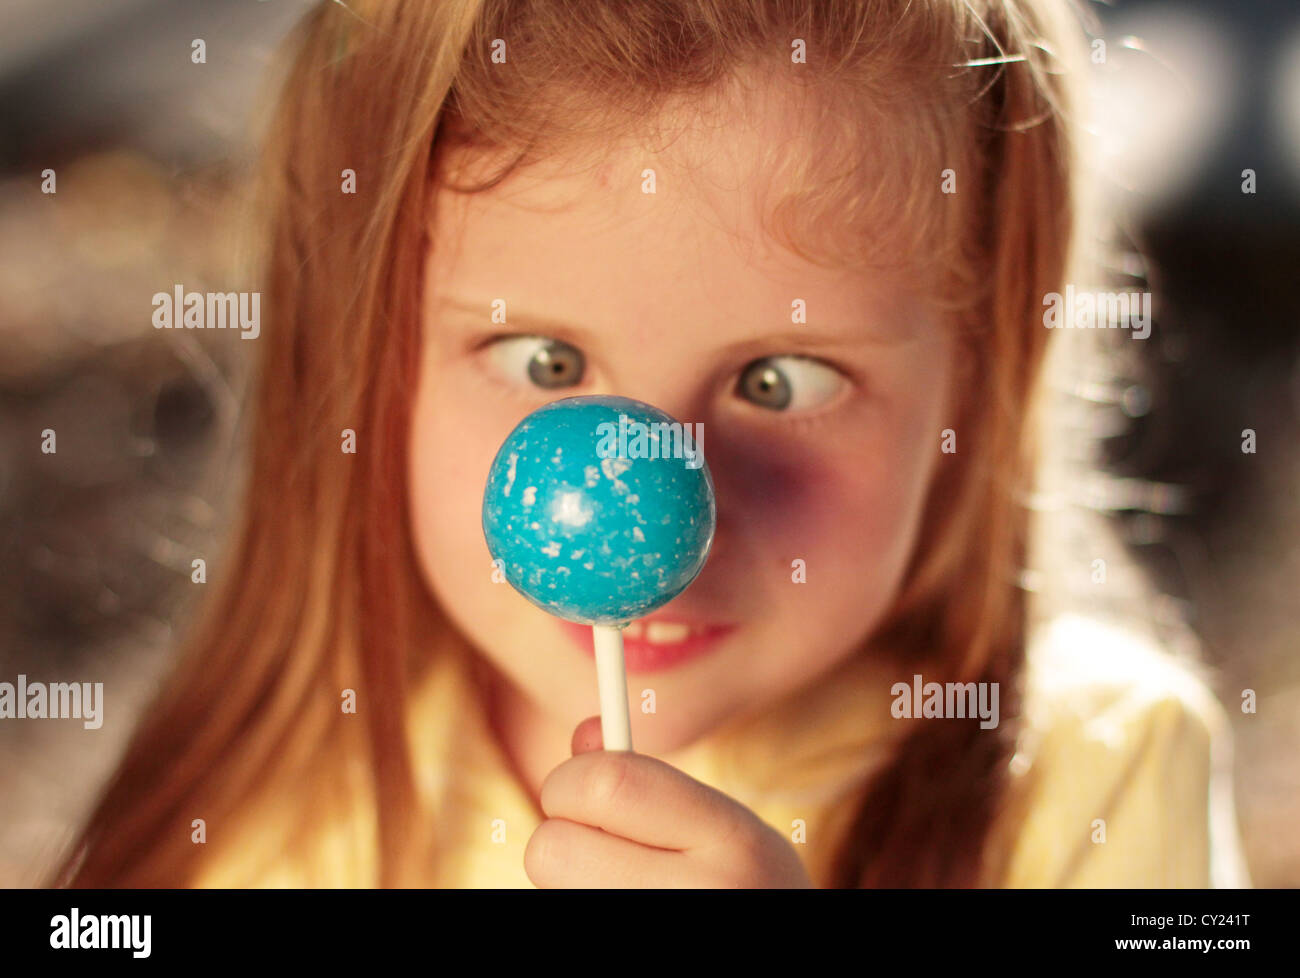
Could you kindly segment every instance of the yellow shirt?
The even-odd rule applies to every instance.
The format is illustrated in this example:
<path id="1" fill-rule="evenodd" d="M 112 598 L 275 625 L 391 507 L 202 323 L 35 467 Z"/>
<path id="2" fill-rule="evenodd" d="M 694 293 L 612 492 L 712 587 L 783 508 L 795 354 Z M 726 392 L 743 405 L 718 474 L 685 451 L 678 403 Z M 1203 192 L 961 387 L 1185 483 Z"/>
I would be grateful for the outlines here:
<path id="1" fill-rule="evenodd" d="M 1059 618 L 1031 641 L 1025 682 L 1025 730 L 1012 765 L 1013 785 L 1006 809 L 990 836 L 989 851 L 1006 870 L 999 883 L 1007 887 L 1228 887 L 1249 885 L 1239 847 L 1232 799 L 1229 732 L 1225 714 L 1206 686 L 1170 656 L 1128 635 L 1081 618 Z M 826 885 L 832 859 L 869 774 L 889 757 L 891 742 L 916 723 L 891 716 L 893 682 L 911 682 L 912 676 L 883 676 L 874 664 L 854 660 L 768 710 L 732 721 L 699 742 L 660 758 L 740 801 L 792 841 L 815 885 Z M 525 846 L 541 818 L 488 729 L 471 663 L 460 653 L 444 657 L 412 698 L 409 726 L 419 790 L 437 847 L 431 884 L 451 888 L 533 886 L 523 868 Z M 363 808 L 325 832 L 310 866 L 284 859 L 283 834 L 293 828 L 259 816 L 199 875 L 196 886 L 374 886 L 374 813 Z"/>

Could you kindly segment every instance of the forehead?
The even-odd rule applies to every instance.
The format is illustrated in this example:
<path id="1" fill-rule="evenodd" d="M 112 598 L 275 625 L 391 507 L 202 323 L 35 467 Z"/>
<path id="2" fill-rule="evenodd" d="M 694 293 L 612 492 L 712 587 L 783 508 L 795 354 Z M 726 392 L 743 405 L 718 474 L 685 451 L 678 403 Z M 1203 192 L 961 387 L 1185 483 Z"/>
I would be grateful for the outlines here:
<path id="1" fill-rule="evenodd" d="M 526 164 L 486 191 L 464 193 L 439 185 L 433 208 L 433 288 L 473 302 L 504 298 L 560 316 L 597 327 L 632 322 L 690 322 L 725 332 L 790 327 L 793 304 L 800 299 L 809 311 L 807 323 L 848 330 L 869 321 L 877 331 L 909 327 L 918 280 L 905 269 L 810 260 L 779 233 L 784 219 L 800 219 L 798 191 L 813 178 L 807 163 L 820 147 L 809 145 L 808 100 L 790 93 L 770 97 L 753 90 L 669 106 L 650 124 L 601 146 L 585 145 Z M 460 185 L 486 175 L 499 161 L 483 151 L 464 150 L 444 155 L 442 172 Z"/>

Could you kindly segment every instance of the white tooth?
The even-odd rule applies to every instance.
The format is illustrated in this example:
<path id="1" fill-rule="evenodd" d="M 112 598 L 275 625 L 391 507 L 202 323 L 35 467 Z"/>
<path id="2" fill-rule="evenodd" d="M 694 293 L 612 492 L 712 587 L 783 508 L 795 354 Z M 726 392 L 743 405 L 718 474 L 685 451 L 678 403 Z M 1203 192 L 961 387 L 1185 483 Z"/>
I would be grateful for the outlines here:
<path id="1" fill-rule="evenodd" d="M 682 642 L 690 635 L 690 629 L 686 624 L 653 621 L 646 625 L 646 640 L 653 644 L 673 644 Z"/>
<path id="2" fill-rule="evenodd" d="M 623 631 L 626 637 L 634 639 L 641 639 L 644 629 L 643 623 L 639 621 L 634 621 L 626 626 Z"/>

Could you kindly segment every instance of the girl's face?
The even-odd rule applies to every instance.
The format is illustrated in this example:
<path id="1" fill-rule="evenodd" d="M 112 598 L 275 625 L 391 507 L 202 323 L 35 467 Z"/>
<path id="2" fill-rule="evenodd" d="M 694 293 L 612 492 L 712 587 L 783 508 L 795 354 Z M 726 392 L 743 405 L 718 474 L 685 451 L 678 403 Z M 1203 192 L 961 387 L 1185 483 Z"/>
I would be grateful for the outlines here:
<path id="1" fill-rule="evenodd" d="M 904 277 L 879 272 L 828 270 L 779 246 L 759 225 L 768 191 L 758 166 L 772 132 L 742 132 L 733 127 L 687 131 L 664 150 L 620 145 L 591 167 L 560 163 L 521 170 L 487 193 L 438 192 L 426 273 L 423 354 L 411 445 L 412 517 L 417 552 L 428 584 L 452 621 L 538 711 L 563 728 L 599 711 L 593 660 L 578 631 L 540 610 L 495 577 L 481 527 L 482 494 L 492 458 L 508 433 L 527 413 L 554 399 L 582 394 L 616 394 L 650 402 L 686 423 L 703 422 L 703 449 L 716 486 L 718 524 L 709 561 L 688 590 L 626 634 L 633 741 L 642 752 L 661 753 L 687 745 L 722 722 L 806 684 L 853 652 L 889 609 L 913 549 L 924 499 L 949 415 L 953 352 L 950 335 Z M 646 689 L 654 690 L 655 712 L 638 710 Z M 492 321 L 497 300 L 504 303 L 504 322 Z"/>

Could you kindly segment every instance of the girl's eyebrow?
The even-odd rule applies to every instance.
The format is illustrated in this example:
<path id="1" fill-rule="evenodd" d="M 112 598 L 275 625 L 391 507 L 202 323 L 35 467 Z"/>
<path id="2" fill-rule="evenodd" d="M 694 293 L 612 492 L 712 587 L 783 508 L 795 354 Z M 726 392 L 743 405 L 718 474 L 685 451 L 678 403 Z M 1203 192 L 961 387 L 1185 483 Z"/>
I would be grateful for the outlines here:
<path id="1" fill-rule="evenodd" d="M 727 352 L 741 352 L 749 350 L 770 350 L 780 348 L 824 350 L 838 350 L 866 346 L 889 346 L 904 343 L 912 338 L 914 331 L 910 329 L 893 330 L 866 325 L 830 333 L 810 326 L 802 330 L 756 335 L 725 348 Z"/>
<path id="2" fill-rule="evenodd" d="M 834 333 L 812 326 L 772 333 L 756 333 L 723 348 L 726 353 L 780 349 L 841 349 L 864 345 L 876 346 L 901 344 L 912 339 L 916 333 L 915 324 L 899 323 L 882 324 L 864 323 L 858 327 L 840 330 Z M 558 338 L 588 341 L 596 339 L 602 331 L 574 324 L 570 321 L 523 311 L 512 311 L 507 307 L 505 322 L 497 325 L 512 327 L 517 331 Z M 492 303 L 499 300 L 471 302 L 457 296 L 443 295 L 435 302 L 439 309 L 481 317 L 485 324 L 492 324 Z"/>
<path id="3" fill-rule="evenodd" d="M 457 312 L 481 319 L 484 325 L 493 325 L 516 328 L 520 332 L 534 332 L 540 335 L 563 337 L 591 338 L 597 336 L 597 331 L 581 327 L 564 320 L 539 315 L 524 311 L 513 311 L 506 300 L 497 298 L 487 301 L 468 301 L 459 297 L 443 295 L 435 303 L 438 310 Z M 501 323 L 493 323 L 493 302 L 506 302 L 505 321 Z"/>

